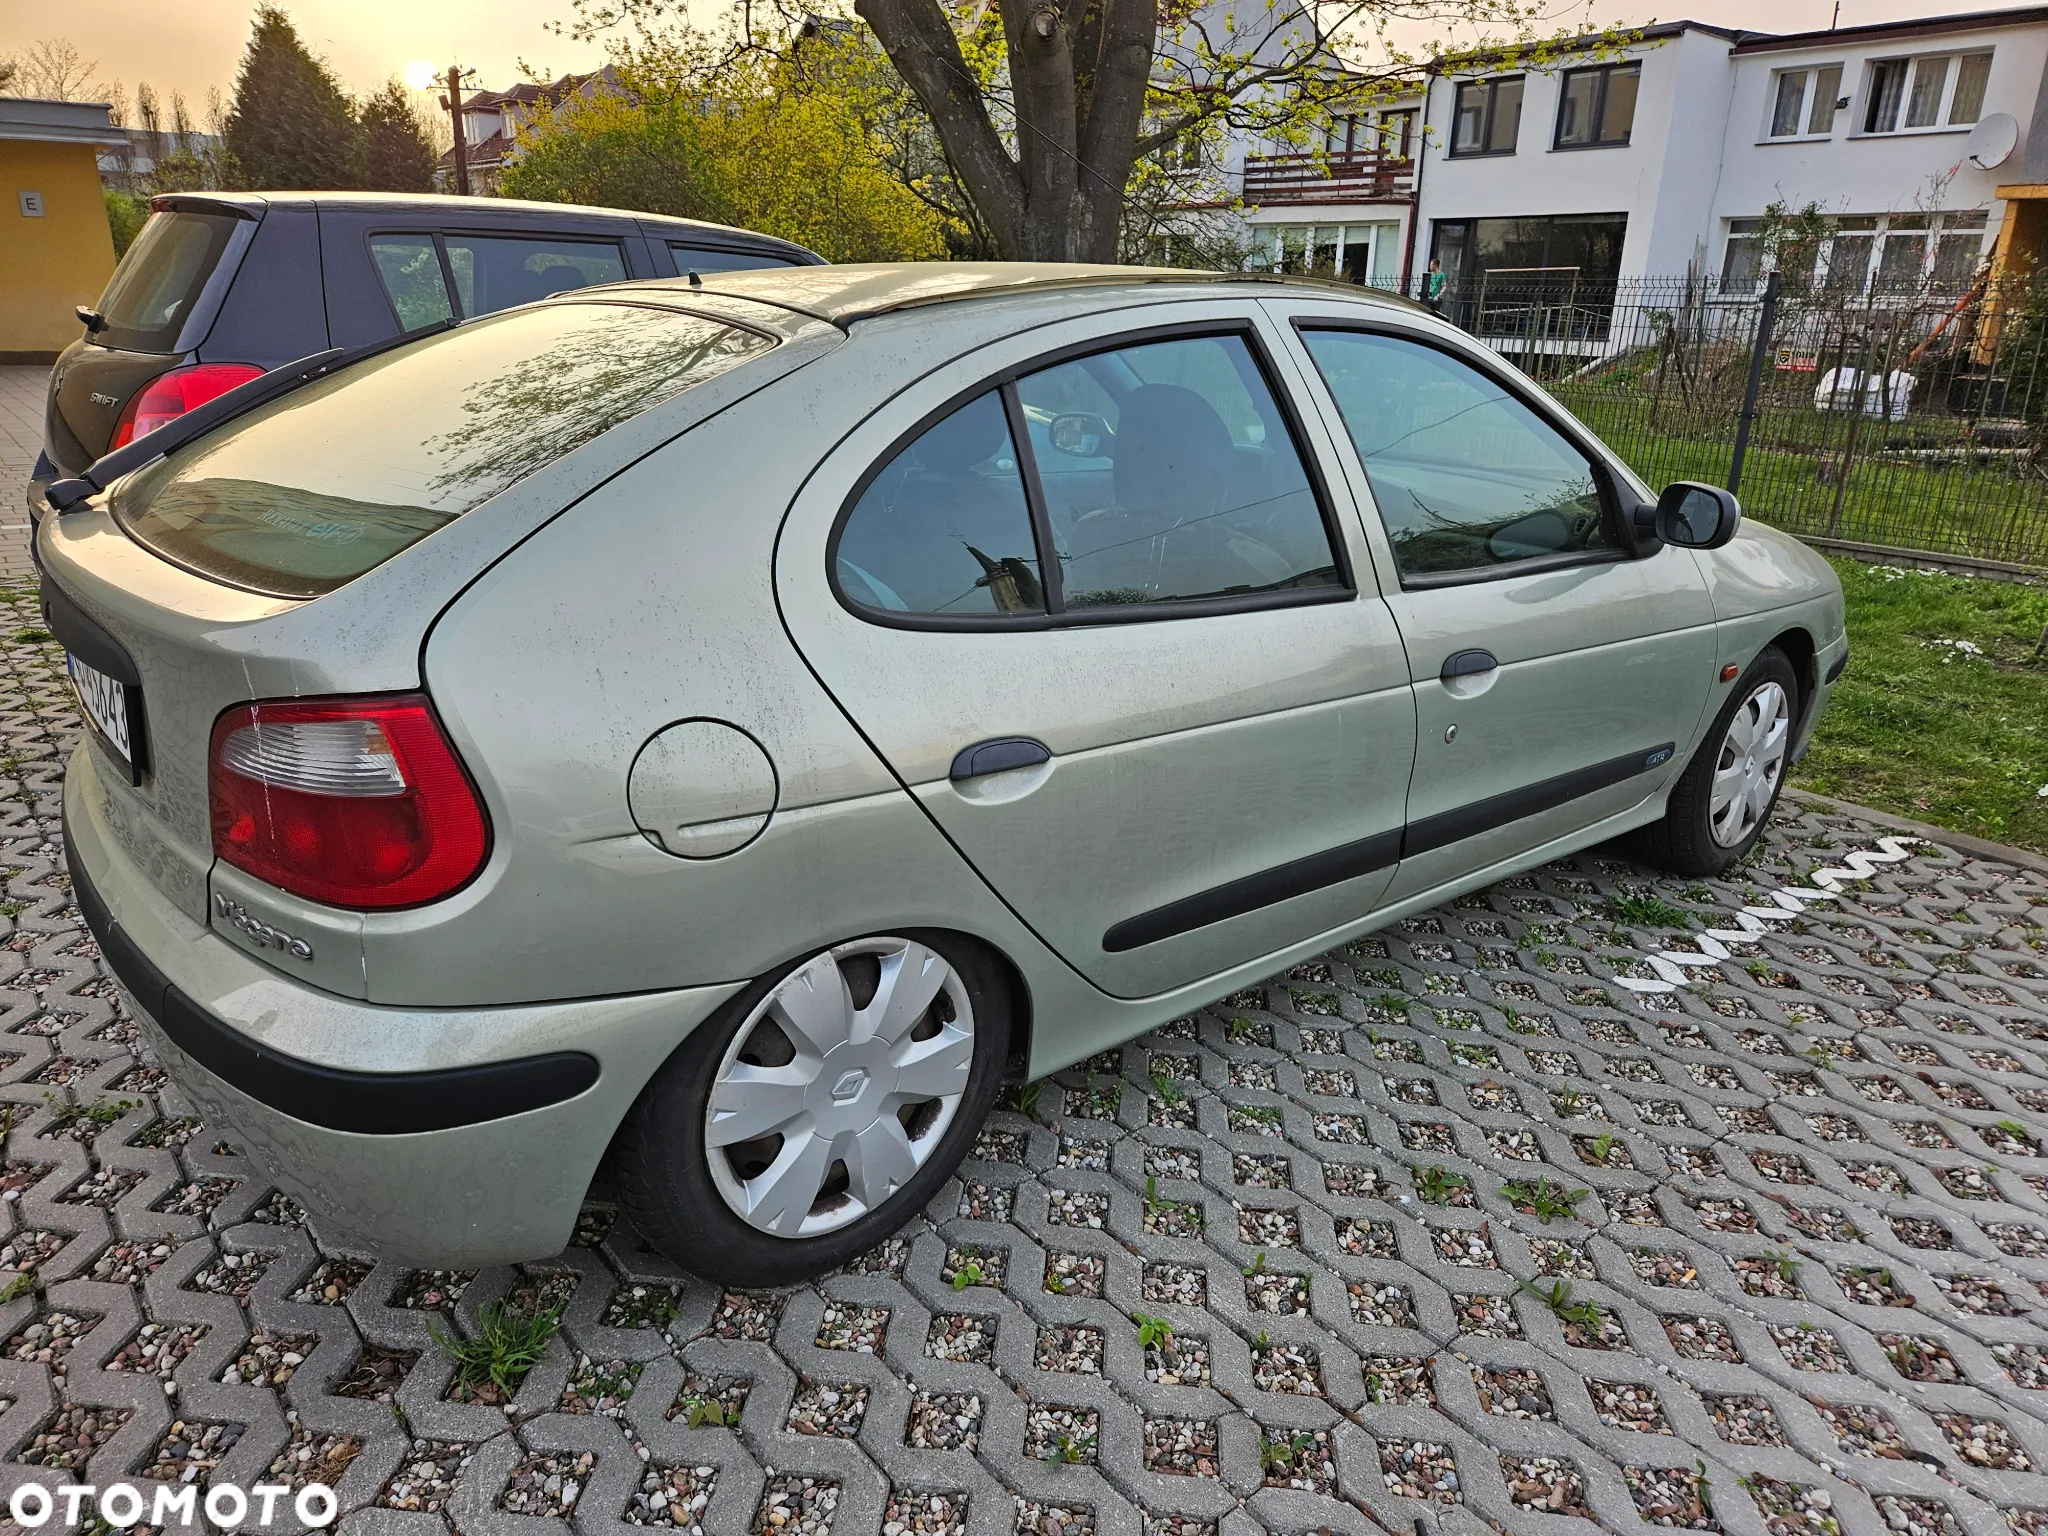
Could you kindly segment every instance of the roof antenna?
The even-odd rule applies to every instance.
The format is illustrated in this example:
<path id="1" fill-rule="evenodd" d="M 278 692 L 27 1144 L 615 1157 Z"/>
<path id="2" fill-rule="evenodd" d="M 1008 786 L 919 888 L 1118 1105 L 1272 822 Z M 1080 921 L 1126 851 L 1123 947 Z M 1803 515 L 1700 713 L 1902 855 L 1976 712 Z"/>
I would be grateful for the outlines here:
<path id="1" fill-rule="evenodd" d="M 701 278 L 696 270 L 692 269 L 687 274 L 690 285 L 694 288 L 702 288 L 702 283 Z"/>
<path id="2" fill-rule="evenodd" d="M 1833 15 L 1829 31 L 1837 30 L 1841 5 L 1839 0 L 1835 0 Z"/>

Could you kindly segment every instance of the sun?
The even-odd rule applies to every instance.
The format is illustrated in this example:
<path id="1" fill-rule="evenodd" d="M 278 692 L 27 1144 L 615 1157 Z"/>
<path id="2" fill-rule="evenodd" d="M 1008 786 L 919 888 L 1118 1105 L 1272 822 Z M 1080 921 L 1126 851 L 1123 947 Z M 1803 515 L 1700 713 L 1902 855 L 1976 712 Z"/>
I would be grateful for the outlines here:
<path id="1" fill-rule="evenodd" d="M 414 89 L 424 89 L 434 84 L 438 78 L 440 73 L 436 65 L 428 61 L 416 60 L 406 64 L 403 73 L 405 84 Z"/>

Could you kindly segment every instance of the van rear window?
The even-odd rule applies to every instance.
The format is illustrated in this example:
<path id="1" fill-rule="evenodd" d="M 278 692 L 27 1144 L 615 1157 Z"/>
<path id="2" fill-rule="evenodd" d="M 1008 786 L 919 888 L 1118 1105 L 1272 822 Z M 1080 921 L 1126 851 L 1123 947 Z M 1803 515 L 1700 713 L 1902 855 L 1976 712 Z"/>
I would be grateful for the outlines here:
<path id="1" fill-rule="evenodd" d="M 503 490 L 612 428 L 774 347 L 768 336 L 698 316 L 642 307 L 576 301 L 510 312 L 405 347 L 290 394 L 121 487 L 113 512 L 134 539 L 177 564 L 230 584 L 276 596 L 310 598 L 338 588 Z"/>
<path id="2" fill-rule="evenodd" d="M 147 352 L 175 352 L 186 322 L 220 260 L 238 221 L 230 215 L 178 211 L 154 213 L 121 261 L 101 299 L 99 311 L 107 323 L 96 339 L 108 347 Z"/>

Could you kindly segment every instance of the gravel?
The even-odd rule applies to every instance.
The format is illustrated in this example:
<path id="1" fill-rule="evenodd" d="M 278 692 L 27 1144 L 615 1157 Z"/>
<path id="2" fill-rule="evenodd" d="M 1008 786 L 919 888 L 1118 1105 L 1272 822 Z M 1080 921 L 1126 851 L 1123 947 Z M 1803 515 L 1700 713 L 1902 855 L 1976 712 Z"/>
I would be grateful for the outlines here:
<path id="1" fill-rule="evenodd" d="M 962 1450 L 971 1454 L 978 1448 L 983 1408 L 981 1399 L 976 1395 L 919 1393 L 913 1397 L 906 1430 L 906 1443 L 913 1447 L 940 1450 Z"/>
<path id="2" fill-rule="evenodd" d="M 1213 1478 L 1218 1475 L 1220 1460 L 1217 1422 L 1146 1418 L 1142 1433 L 1142 1464 L 1146 1470 L 1170 1474 Z"/>

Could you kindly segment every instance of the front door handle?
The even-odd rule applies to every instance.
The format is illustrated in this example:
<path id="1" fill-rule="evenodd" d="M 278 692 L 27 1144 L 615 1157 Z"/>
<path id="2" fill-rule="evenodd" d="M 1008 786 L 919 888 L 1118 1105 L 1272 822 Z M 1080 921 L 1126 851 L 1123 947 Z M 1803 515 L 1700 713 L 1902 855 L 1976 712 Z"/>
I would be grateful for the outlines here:
<path id="1" fill-rule="evenodd" d="M 1050 761 L 1052 755 L 1047 747 L 1035 739 L 1018 737 L 989 739 L 962 749 L 952 761 L 949 778 L 957 782 L 1015 769 L 1036 766 Z"/>
<path id="2" fill-rule="evenodd" d="M 1497 660 L 1491 652 L 1483 649 L 1467 649 L 1454 653 L 1444 661 L 1440 674 L 1440 681 L 1448 682 L 1461 678 L 1474 676 L 1495 670 L 1498 665 Z"/>

